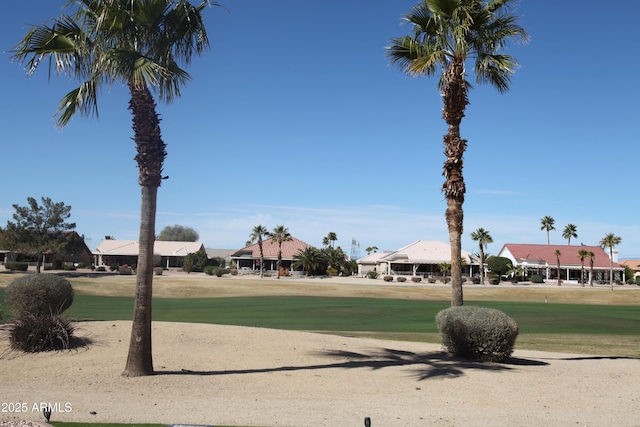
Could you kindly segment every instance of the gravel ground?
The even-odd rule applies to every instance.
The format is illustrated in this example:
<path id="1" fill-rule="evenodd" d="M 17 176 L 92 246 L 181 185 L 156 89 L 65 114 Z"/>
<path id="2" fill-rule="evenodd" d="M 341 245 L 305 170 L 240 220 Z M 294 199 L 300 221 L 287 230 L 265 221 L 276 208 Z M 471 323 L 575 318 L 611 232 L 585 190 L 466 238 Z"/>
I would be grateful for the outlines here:
<path id="1" fill-rule="evenodd" d="M 18 420 L 45 421 L 39 409 L 42 404 L 53 406 L 52 421 L 133 423 L 142 422 L 256 426 L 362 426 L 365 417 L 370 417 L 373 427 L 434 425 L 439 426 L 640 426 L 640 360 L 515 350 L 512 360 L 498 364 L 483 364 L 449 358 L 437 345 L 344 337 L 311 333 L 231 326 L 154 322 L 154 364 L 157 374 L 149 377 L 125 378 L 121 376 L 125 365 L 131 322 L 81 322 L 77 335 L 91 340 L 90 346 L 69 351 L 40 354 L 24 354 L 8 351 L 6 341 L 0 342 L 0 419 L 5 427 Z"/>

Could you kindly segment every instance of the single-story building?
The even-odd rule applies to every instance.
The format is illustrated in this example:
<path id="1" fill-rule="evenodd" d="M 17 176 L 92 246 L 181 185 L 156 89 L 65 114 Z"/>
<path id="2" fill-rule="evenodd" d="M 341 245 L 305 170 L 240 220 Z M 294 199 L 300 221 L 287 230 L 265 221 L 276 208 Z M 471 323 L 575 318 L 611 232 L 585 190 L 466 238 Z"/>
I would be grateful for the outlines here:
<path id="1" fill-rule="evenodd" d="M 139 242 L 134 240 L 124 240 L 106 239 L 101 242 L 93 253 L 96 267 L 104 266 L 137 265 L 139 250 Z M 184 257 L 189 254 L 205 250 L 203 243 L 199 242 L 159 241 L 156 240 L 154 244 L 154 257 L 158 258 L 154 264 L 165 268 L 178 267 L 182 267 Z"/>
<path id="2" fill-rule="evenodd" d="M 255 273 L 260 271 L 260 250 L 257 242 L 231 254 L 231 259 L 238 269 L 241 274 L 246 272 Z M 313 246 L 306 243 L 292 236 L 291 240 L 283 242 L 281 247 L 282 255 L 282 267 L 287 270 L 290 270 L 295 256 L 306 249 Z M 263 271 L 268 272 L 276 272 L 279 247 L 278 243 L 267 238 L 262 242 L 264 262 L 265 263 Z"/>
<path id="3" fill-rule="evenodd" d="M 636 279 L 640 276 L 640 260 L 625 260 L 619 263 L 623 267 L 629 267 L 632 271 L 633 269 L 633 278 Z"/>
<path id="4" fill-rule="evenodd" d="M 358 274 L 363 275 L 372 270 L 384 275 L 408 275 L 426 277 L 442 276 L 439 265 L 445 263 L 451 263 L 451 249 L 449 244 L 439 241 L 419 240 L 395 251 L 370 254 L 358 260 Z M 474 273 L 478 271 L 479 261 L 469 252 L 462 250 L 463 266 L 463 276 L 472 277 Z"/>
<path id="5" fill-rule="evenodd" d="M 205 248 L 207 255 L 208 259 L 212 259 L 216 258 L 224 260 L 224 265 L 220 266 L 225 268 L 231 265 L 231 254 L 235 252 L 235 249 L 221 249 Z"/>
<path id="6" fill-rule="evenodd" d="M 524 268 L 526 275 L 537 274 L 548 280 L 557 280 L 558 270 L 558 257 L 555 252 L 559 250 L 560 279 L 564 281 L 579 283 L 582 269 L 582 263 L 578 254 L 582 249 L 594 256 L 584 257 L 584 266 L 585 282 L 589 284 L 592 278 L 594 283 L 608 283 L 610 271 L 610 256 L 599 246 L 531 244 L 514 244 L 508 243 L 503 246 L 498 255 L 510 259 L 513 265 Z M 614 259 L 613 266 L 614 280 L 624 281 L 624 268 Z M 590 277 L 593 270 L 593 278 Z M 593 269 L 591 264 L 593 261 Z"/>

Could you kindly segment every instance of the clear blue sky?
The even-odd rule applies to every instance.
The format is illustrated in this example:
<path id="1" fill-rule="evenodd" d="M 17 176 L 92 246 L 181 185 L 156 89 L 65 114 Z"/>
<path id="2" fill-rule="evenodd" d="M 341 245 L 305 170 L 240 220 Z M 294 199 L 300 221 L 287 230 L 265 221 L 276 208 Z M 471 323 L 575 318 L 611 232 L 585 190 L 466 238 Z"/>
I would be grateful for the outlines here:
<path id="1" fill-rule="evenodd" d="M 212 7 L 204 12 L 213 48 L 188 68 L 194 80 L 182 90 L 183 96 L 171 105 L 159 105 L 163 138 L 167 144 L 166 179 L 159 191 L 157 231 L 175 223 L 195 228 L 208 248 L 242 248 L 254 225 L 285 225 L 294 236 L 319 247 L 326 233 L 335 231 L 344 250 L 350 253 L 352 237 L 359 241 L 361 256 L 368 245 L 392 251 L 419 239 L 448 241 L 442 192 L 442 136 L 446 131 L 436 79 L 410 78 L 390 66 L 383 50 L 391 38 L 407 34 L 410 28 L 400 22 L 417 0 L 307 2 L 298 0 L 220 0 L 230 11 Z M 618 7 L 591 0 L 572 2 L 522 0 L 518 12 L 531 38 L 530 44 L 508 49 L 522 63 L 512 82 L 511 91 L 502 95 L 487 85 L 473 88 L 461 135 L 468 140 L 464 172 L 467 185 L 463 248 L 474 253 L 478 248 L 468 235 L 481 226 L 494 236 L 488 252 L 496 254 L 505 243 L 546 243 L 546 233 L 540 230 L 540 219 L 547 214 L 556 220 L 551 243 L 566 244 L 561 231 L 570 222 L 577 226 L 578 237 L 571 244 L 595 245 L 610 231 L 621 237 L 620 258 L 640 258 L 640 219 L 638 202 L 640 91 L 637 19 L 640 3 L 628 2 Z M 4 183 L 0 196 L 0 224 L 5 225 L 14 211 L 11 204 L 27 205 L 26 198 L 45 196 L 72 206 L 72 219 L 93 250 L 107 234 L 120 239 L 137 239 L 140 199 L 126 88 L 117 86 L 102 91 L 99 119 L 74 118 L 63 131 L 56 128 L 53 116 L 60 98 L 76 84 L 65 77 L 48 77 L 44 66 L 30 80 L 8 52 L 29 28 L 59 15 L 66 0 L 40 0 L 7 4 L 0 19 L 3 59 L 0 63 L 3 112 L 0 116 Z"/>

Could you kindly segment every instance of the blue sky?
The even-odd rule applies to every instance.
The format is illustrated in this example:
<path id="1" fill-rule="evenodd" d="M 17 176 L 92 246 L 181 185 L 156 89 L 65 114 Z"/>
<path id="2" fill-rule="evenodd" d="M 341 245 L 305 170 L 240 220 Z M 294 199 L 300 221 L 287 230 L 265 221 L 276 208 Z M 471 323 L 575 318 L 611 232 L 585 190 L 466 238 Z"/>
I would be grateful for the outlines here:
<path id="1" fill-rule="evenodd" d="M 417 0 L 354 1 L 220 0 L 229 11 L 212 7 L 204 12 L 213 48 L 189 67 L 193 81 L 182 90 L 182 97 L 170 105 L 158 105 L 168 155 L 164 172 L 171 177 L 159 188 L 157 230 L 175 223 L 195 228 L 208 248 L 241 248 L 255 225 L 285 225 L 293 235 L 317 247 L 328 232 L 337 232 L 338 244 L 350 253 L 352 238 L 359 242 L 361 256 L 368 245 L 392 251 L 419 239 L 449 241 L 443 213 L 446 205 L 441 192 L 444 126 L 436 79 L 410 78 L 390 66 L 384 52 L 390 38 L 407 34 L 410 28 L 400 22 Z M 557 230 L 551 232 L 551 244 L 566 244 L 561 231 L 569 222 L 577 226 L 578 237 L 571 244 L 595 245 L 610 231 L 621 237 L 620 259 L 640 258 L 640 221 L 637 198 L 639 145 L 640 91 L 637 21 L 640 3 L 630 2 L 615 9 L 597 1 L 567 2 L 523 0 L 517 10 L 532 41 L 507 50 L 521 62 L 508 93 L 501 95 L 490 86 L 474 86 L 461 130 L 468 142 L 464 172 L 467 185 L 463 249 L 477 252 L 469 233 L 482 226 L 494 236 L 488 252 L 496 254 L 505 243 L 546 243 L 546 233 L 540 230 L 541 217 L 554 217 Z M 60 15 L 66 0 L 11 2 L 0 17 L 3 58 L 0 65 L 3 112 L 1 116 L 4 185 L 0 193 L 0 225 L 11 219 L 13 204 L 26 205 L 26 197 L 48 197 L 72 206 L 72 219 L 93 250 L 107 234 L 120 239 L 138 239 L 140 197 L 126 88 L 118 86 L 102 90 L 99 119 L 76 117 L 62 131 L 55 127 L 54 113 L 62 96 L 75 86 L 66 76 L 48 78 L 45 66 L 29 79 L 20 65 L 10 61 L 9 51 L 32 25 Z"/>

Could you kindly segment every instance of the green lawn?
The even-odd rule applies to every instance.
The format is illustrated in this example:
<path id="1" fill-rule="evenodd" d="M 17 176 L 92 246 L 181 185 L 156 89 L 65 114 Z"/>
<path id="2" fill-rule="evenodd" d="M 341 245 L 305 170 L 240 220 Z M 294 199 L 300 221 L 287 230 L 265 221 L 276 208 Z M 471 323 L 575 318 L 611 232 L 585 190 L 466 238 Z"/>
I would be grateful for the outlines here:
<path id="1" fill-rule="evenodd" d="M 429 301 L 381 298 L 294 296 L 257 296 L 251 297 L 208 298 L 154 298 L 153 315 L 155 321 L 168 321 L 221 324 L 311 331 L 395 339 L 440 342 L 434 319 L 437 313 L 450 305 L 449 301 Z M 515 319 L 519 326 L 520 335 L 517 347 L 553 351 L 572 351 L 598 354 L 640 357 L 640 309 L 635 306 L 561 304 L 467 300 L 466 305 L 479 305 L 499 309 Z M 132 320 L 133 298 L 83 295 L 77 295 L 67 314 L 78 320 Z M 0 301 L 4 302 L 4 294 L 0 288 Z M 2 309 L 6 314 L 7 310 L 3 305 Z"/>

